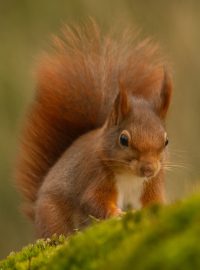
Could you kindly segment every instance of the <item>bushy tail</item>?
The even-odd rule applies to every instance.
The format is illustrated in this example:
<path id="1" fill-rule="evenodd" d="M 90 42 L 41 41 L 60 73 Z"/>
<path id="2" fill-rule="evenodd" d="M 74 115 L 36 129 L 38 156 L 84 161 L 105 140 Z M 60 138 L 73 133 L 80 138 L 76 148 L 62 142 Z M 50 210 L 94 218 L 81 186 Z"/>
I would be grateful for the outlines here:
<path id="1" fill-rule="evenodd" d="M 55 38 L 56 50 L 50 55 L 44 55 L 39 63 L 38 72 L 38 80 L 36 96 L 27 117 L 21 140 L 20 151 L 18 157 L 16 175 L 17 185 L 28 203 L 33 203 L 36 199 L 38 190 L 45 176 L 56 161 L 70 144 L 78 137 L 84 133 L 96 128 L 103 122 L 103 118 L 98 118 L 101 105 L 102 96 L 100 91 L 97 86 L 98 82 L 98 62 L 100 60 L 95 57 L 100 54 L 99 34 L 95 25 L 90 25 L 87 31 L 92 39 L 88 38 L 86 33 L 82 36 L 83 33 L 79 30 L 73 32 L 70 28 L 66 28 L 64 34 L 65 40 Z"/>

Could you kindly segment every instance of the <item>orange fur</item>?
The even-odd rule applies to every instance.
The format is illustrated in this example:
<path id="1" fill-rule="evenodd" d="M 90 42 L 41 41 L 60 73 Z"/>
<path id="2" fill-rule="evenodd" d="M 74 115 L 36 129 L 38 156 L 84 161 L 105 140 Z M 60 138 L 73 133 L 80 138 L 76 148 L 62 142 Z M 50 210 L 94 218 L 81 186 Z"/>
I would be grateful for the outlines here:
<path id="1" fill-rule="evenodd" d="M 105 157 L 105 152 L 97 140 L 101 141 L 101 131 L 89 134 L 87 139 L 83 139 L 79 147 L 75 145 L 77 153 L 85 147 L 83 151 L 87 159 L 81 157 L 80 162 L 85 163 L 80 169 L 78 163 L 76 170 L 82 170 L 76 180 L 84 178 L 85 183 L 76 188 L 72 197 L 81 196 L 83 207 L 76 209 L 58 195 L 51 191 L 50 185 L 43 182 L 53 182 L 52 178 L 56 179 L 55 188 L 59 190 L 65 188 L 59 183 L 61 175 L 59 170 L 65 170 L 65 164 L 70 163 L 70 151 L 77 139 L 81 140 L 81 135 L 97 129 L 103 130 L 109 116 L 115 117 L 118 112 L 112 112 L 113 104 L 120 90 L 125 89 L 126 94 L 121 93 L 121 98 L 128 94 L 127 98 L 122 98 L 120 103 L 122 116 L 130 111 L 125 106 L 130 106 L 129 101 L 130 97 L 141 99 L 151 105 L 152 109 L 159 118 L 164 121 L 171 98 L 172 86 L 170 74 L 157 46 L 153 45 L 149 40 L 137 43 L 134 33 L 125 31 L 117 41 L 110 35 L 102 36 L 99 29 L 95 23 L 91 22 L 83 28 L 73 28 L 65 27 L 62 39 L 54 38 L 55 48 L 52 53 L 44 55 L 39 63 L 37 89 L 35 99 L 29 111 L 22 138 L 16 173 L 17 184 L 24 197 L 28 207 L 29 214 L 36 224 L 39 235 L 46 236 L 52 233 L 67 233 L 73 231 L 74 223 L 79 223 L 87 217 L 88 213 L 101 218 L 116 214 L 119 210 L 116 205 L 117 193 L 113 180 L 108 184 L 102 176 L 109 179 L 113 177 L 111 172 L 99 172 L 100 176 L 96 172 L 100 166 L 98 162 Z M 157 187 L 152 189 L 153 184 L 147 184 L 142 199 L 144 206 L 150 201 L 162 200 L 161 191 Z M 91 178 L 95 181 L 93 185 L 85 185 Z M 91 149 L 90 143 L 96 144 L 95 149 Z M 87 164 L 93 161 L 97 162 L 92 166 Z M 146 146 L 150 147 L 147 141 L 142 141 Z M 67 157 L 63 158 L 63 152 L 67 152 Z M 97 179 L 101 184 L 97 185 Z M 72 157 L 74 163 L 76 159 Z M 56 165 L 56 169 L 51 172 Z"/>

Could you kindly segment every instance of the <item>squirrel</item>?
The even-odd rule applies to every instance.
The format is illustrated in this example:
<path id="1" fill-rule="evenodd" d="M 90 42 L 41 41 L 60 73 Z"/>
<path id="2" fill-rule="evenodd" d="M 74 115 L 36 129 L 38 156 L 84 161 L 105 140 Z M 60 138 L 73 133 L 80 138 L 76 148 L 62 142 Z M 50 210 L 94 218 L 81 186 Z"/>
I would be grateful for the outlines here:
<path id="1" fill-rule="evenodd" d="M 173 86 L 171 73 L 168 64 L 162 55 L 158 46 L 148 39 L 139 42 L 132 31 L 123 31 L 118 39 L 112 34 L 102 34 L 96 23 L 91 22 L 82 26 L 69 27 L 65 26 L 62 37 L 55 37 L 53 50 L 43 55 L 40 59 L 37 69 L 37 81 L 35 98 L 28 112 L 27 119 L 22 132 L 16 171 L 16 183 L 25 200 L 24 209 L 25 213 L 34 223 L 38 237 L 49 237 L 53 234 L 70 234 L 89 225 L 91 221 L 91 216 L 101 220 L 106 218 L 119 216 L 128 209 L 139 209 L 155 202 L 165 203 L 165 191 L 164 184 L 165 166 L 168 154 L 168 139 L 165 124 L 166 115 L 170 104 Z"/>

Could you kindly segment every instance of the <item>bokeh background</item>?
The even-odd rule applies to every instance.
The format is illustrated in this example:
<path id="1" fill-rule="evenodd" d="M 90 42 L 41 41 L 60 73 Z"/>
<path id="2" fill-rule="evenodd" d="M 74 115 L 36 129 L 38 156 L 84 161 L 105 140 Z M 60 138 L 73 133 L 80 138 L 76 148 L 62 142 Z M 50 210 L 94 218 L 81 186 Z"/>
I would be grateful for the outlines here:
<path id="1" fill-rule="evenodd" d="M 17 250 L 34 239 L 33 234 L 33 228 L 19 212 L 19 197 L 14 187 L 13 180 L 13 171 L 14 163 L 17 158 L 17 148 L 19 137 L 19 132 L 23 122 L 23 117 L 27 107 L 33 95 L 35 82 L 33 72 L 37 55 L 48 46 L 51 33 L 58 33 L 63 23 L 82 22 L 89 16 L 93 17 L 105 28 L 112 25 L 115 21 L 126 20 L 128 24 L 141 28 L 144 36 L 151 36 L 159 42 L 171 61 L 173 68 L 175 89 L 173 101 L 167 124 L 169 132 L 171 155 L 173 162 L 178 165 L 168 175 L 166 184 L 169 202 L 182 198 L 199 189 L 200 179 L 200 122 L 199 118 L 200 110 L 200 1 L 196 0 L 184 1 L 172 0 L 164 1 L 156 0 L 152 1 L 116 0 L 59 0 L 55 1 L 51 0 L 9 0 L 5 1 L 1 0 L 0 5 L 0 258 L 5 257 L 11 250 Z"/>

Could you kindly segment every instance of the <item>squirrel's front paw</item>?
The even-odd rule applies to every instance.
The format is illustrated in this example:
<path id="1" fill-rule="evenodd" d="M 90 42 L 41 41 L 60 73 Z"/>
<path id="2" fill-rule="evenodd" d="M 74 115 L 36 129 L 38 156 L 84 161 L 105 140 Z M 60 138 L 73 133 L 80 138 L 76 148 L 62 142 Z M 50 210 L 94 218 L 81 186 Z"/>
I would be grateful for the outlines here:
<path id="1" fill-rule="evenodd" d="M 116 207 L 117 208 L 112 209 L 109 214 L 108 216 L 111 217 L 119 217 L 123 215 L 124 213 L 120 208 Z"/>

